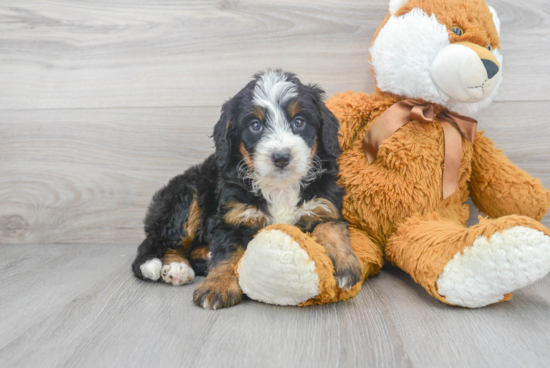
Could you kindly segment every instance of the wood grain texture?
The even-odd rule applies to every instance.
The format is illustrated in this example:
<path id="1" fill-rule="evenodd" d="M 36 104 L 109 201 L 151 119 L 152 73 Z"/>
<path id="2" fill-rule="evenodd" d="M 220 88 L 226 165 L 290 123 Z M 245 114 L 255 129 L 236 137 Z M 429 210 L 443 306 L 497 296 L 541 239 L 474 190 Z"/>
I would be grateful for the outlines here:
<path id="1" fill-rule="evenodd" d="M 171 178 L 191 165 L 199 163 L 213 151 L 213 144 L 209 136 L 219 116 L 219 107 L 192 108 L 21 110 L 0 110 L 0 222 L 0 243 L 107 243 L 138 244 L 143 237 L 142 222 L 147 206 L 154 192 L 159 189 Z M 541 180 L 550 189 L 550 147 L 549 143 L 550 127 L 544 117 L 550 115 L 550 102 L 497 102 L 479 116 L 480 130 L 485 130 L 516 164 Z M 477 211 L 473 207 L 472 224 L 477 218 Z M 550 227 L 550 215 L 542 222 Z"/>
<path id="2" fill-rule="evenodd" d="M 225 99 L 239 90 L 253 73 L 268 68 L 283 68 L 296 72 L 304 81 L 319 83 L 330 94 L 347 90 L 373 91 L 373 82 L 368 66 L 368 51 L 373 35 L 387 12 L 388 0 L 328 0 L 276 1 L 202 0 L 198 1 L 164 0 L 151 2 L 146 0 L 54 1 L 4 0 L 0 7 L 0 85 L 9 87 L 0 88 L 0 109 L 201 106 L 220 106 Z M 548 100 L 550 85 L 541 76 L 550 76 L 550 65 L 547 61 L 550 50 L 550 5 L 547 0 L 518 1 L 510 0 L 491 0 L 490 4 L 499 12 L 502 25 L 502 44 L 504 56 L 504 78 L 498 101 L 533 101 Z"/>
<path id="3" fill-rule="evenodd" d="M 249 300 L 232 308 L 208 312 L 192 304 L 192 293 L 199 279 L 191 285 L 176 287 L 158 283 L 147 283 L 134 278 L 129 269 L 136 247 L 120 245 L 54 245 L 44 246 L 23 245 L 19 246 L 0 246 L 0 278 L 0 360 L 2 367 L 193 367 L 214 366 L 237 367 L 461 367 L 544 367 L 550 365 L 550 319 L 550 276 L 516 293 L 512 301 L 480 309 L 466 309 L 444 305 L 433 299 L 407 275 L 398 269 L 388 267 L 367 283 L 356 297 L 346 302 L 305 308 L 272 306 Z"/>

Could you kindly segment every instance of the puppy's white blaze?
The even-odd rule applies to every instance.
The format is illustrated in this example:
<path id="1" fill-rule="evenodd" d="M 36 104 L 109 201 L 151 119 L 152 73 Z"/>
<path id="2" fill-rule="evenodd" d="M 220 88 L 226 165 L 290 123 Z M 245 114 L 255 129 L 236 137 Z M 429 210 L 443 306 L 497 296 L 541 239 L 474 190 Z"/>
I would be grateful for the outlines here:
<path id="1" fill-rule="evenodd" d="M 274 144 L 283 143 L 289 135 L 293 135 L 282 108 L 284 104 L 297 95 L 296 87 L 293 83 L 287 80 L 285 74 L 279 71 L 268 71 L 266 74 L 262 75 L 255 86 L 254 95 L 254 103 L 266 109 L 267 109 L 266 130 L 264 137 L 267 135 L 272 136 L 272 140 Z"/>
<path id="2" fill-rule="evenodd" d="M 254 101 L 259 105 L 268 109 L 272 108 L 275 110 L 279 109 L 279 105 L 286 103 L 291 98 L 295 97 L 297 94 L 296 88 L 292 82 L 287 81 L 285 74 L 279 71 L 268 71 L 266 74 L 262 75 L 256 84 L 254 94 Z"/>

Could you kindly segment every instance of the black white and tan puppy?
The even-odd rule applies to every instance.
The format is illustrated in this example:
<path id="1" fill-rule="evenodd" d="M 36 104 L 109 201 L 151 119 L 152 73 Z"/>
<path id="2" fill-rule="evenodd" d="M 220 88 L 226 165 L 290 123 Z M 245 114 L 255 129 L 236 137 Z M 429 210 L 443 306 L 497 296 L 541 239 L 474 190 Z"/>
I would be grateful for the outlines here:
<path id="1" fill-rule="evenodd" d="M 180 285 L 191 282 L 196 274 L 207 274 L 206 278 L 194 291 L 194 302 L 201 307 L 216 309 L 240 303 L 242 295 L 234 268 L 250 241 L 261 228 L 276 223 L 291 224 L 313 234 L 325 248 L 334 265 L 336 278 L 340 288 L 350 288 L 359 281 L 361 272 L 359 262 L 350 245 L 348 229 L 340 214 L 344 191 L 337 184 L 339 147 L 338 136 L 339 123 L 323 102 L 324 92 L 315 85 L 303 85 L 294 74 L 271 70 L 258 74 L 236 95 L 223 105 L 221 117 L 213 129 L 216 152 L 204 162 L 175 177 L 153 197 L 145 221 L 146 238 L 138 248 L 138 254 L 132 266 L 136 276 L 145 280 L 161 280 L 169 284 Z"/>

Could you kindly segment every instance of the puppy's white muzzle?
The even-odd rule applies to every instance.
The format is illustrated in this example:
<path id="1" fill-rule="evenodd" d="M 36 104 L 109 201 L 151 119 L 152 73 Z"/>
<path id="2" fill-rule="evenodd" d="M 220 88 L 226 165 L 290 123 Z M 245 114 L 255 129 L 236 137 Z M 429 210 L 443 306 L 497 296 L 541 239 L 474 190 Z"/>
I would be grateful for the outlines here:
<path id="1" fill-rule="evenodd" d="M 460 42 L 446 46 L 438 52 L 433 61 L 430 68 L 430 75 L 435 85 L 451 98 L 457 101 L 470 103 L 479 102 L 489 97 L 496 87 L 501 76 L 501 68 L 500 63 L 492 52 L 487 49 L 475 44 L 467 42 Z"/>
<path id="2" fill-rule="evenodd" d="M 257 146 L 254 156 L 254 166 L 257 175 L 265 178 L 270 177 L 274 179 L 283 179 L 293 181 L 299 180 L 306 175 L 309 169 L 309 160 L 310 150 L 302 138 L 289 132 L 276 133 L 268 132 L 261 140 Z M 285 157 L 284 164 L 279 160 Z"/>

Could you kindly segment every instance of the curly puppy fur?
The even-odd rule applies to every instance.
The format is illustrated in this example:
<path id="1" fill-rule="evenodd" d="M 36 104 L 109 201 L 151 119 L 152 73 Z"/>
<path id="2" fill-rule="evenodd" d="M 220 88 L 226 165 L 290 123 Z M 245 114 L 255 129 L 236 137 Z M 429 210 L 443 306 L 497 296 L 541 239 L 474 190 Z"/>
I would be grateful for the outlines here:
<path id="1" fill-rule="evenodd" d="M 138 254 L 132 266 L 135 276 L 145 280 L 157 280 L 156 274 L 160 260 L 166 257 L 167 251 L 175 249 L 188 258 L 195 274 L 208 274 L 207 279 L 195 289 L 194 302 L 199 306 L 214 309 L 230 306 L 241 302 L 242 294 L 233 268 L 250 241 L 261 228 L 277 223 L 294 225 L 305 232 L 313 232 L 319 224 L 332 223 L 317 231 L 325 233 L 336 229 L 339 236 L 350 237 L 340 213 L 344 192 L 337 184 L 339 148 L 338 136 L 339 122 L 323 103 L 324 93 L 317 85 L 303 85 L 294 74 L 271 70 L 256 75 L 240 92 L 223 105 L 220 119 L 215 126 L 213 136 L 217 150 L 201 164 L 174 178 L 154 196 L 145 220 L 146 238 L 138 248 Z M 351 249 L 349 238 L 324 246 L 335 265 L 335 276 L 342 281 L 342 287 L 352 287 L 361 277 L 360 263 Z"/>

